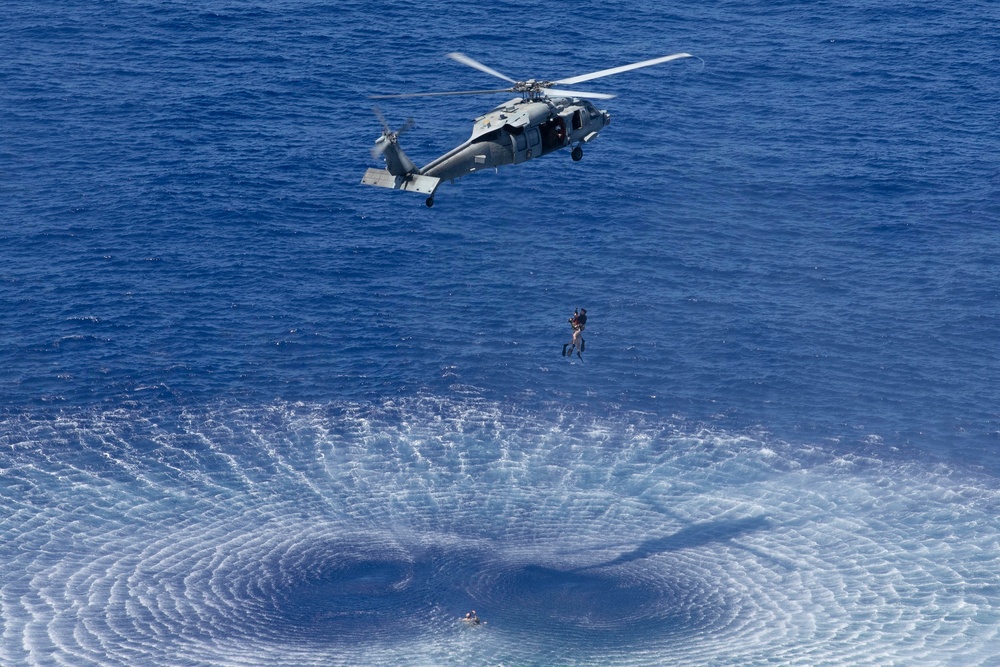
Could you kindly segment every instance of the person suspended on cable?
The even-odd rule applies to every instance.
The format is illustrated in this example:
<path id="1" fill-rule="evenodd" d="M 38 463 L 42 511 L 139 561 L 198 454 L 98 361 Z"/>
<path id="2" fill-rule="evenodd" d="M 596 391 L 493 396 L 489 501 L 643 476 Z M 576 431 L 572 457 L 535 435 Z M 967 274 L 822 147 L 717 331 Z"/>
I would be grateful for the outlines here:
<path id="1" fill-rule="evenodd" d="M 563 356 L 572 356 L 575 349 L 578 358 L 582 359 L 582 353 L 584 350 L 585 342 L 582 336 L 587 320 L 586 309 L 575 309 L 573 316 L 569 317 L 569 322 L 573 329 L 573 335 L 570 342 L 564 344 L 562 352 Z"/>

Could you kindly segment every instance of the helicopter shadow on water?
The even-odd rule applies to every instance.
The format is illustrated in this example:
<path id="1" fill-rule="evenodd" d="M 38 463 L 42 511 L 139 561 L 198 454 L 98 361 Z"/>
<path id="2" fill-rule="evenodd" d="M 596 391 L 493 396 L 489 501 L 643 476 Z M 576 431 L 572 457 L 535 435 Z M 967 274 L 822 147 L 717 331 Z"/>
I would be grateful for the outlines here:
<path id="1" fill-rule="evenodd" d="M 713 543 L 726 543 L 745 534 L 771 528 L 771 523 L 767 518 L 758 516 L 742 519 L 697 523 L 684 528 L 670 535 L 646 540 L 632 550 L 608 561 L 572 569 L 572 573 L 616 566 L 648 558 L 656 555 L 707 546 Z"/>

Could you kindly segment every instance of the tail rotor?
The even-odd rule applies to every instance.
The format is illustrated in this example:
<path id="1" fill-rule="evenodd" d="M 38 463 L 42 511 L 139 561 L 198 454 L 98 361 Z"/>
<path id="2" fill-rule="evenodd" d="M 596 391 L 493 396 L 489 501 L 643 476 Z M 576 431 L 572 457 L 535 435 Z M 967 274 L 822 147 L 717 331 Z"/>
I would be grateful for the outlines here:
<path id="1" fill-rule="evenodd" d="M 392 131 L 384 116 L 378 108 L 374 106 L 373 110 L 383 129 L 382 134 L 376 139 L 375 144 L 371 149 L 371 156 L 376 159 L 382 157 L 385 161 L 387 171 L 394 176 L 406 176 L 418 172 L 416 167 L 399 145 L 398 140 L 399 135 L 415 126 L 413 118 L 408 118 L 398 130 Z"/>
<path id="2" fill-rule="evenodd" d="M 379 158 L 391 146 L 398 146 L 398 136 L 416 126 L 412 117 L 407 119 L 399 129 L 392 131 L 384 116 L 378 107 L 373 107 L 373 111 L 382 126 L 383 130 L 382 134 L 376 141 L 371 150 L 371 154 L 373 158 Z"/>

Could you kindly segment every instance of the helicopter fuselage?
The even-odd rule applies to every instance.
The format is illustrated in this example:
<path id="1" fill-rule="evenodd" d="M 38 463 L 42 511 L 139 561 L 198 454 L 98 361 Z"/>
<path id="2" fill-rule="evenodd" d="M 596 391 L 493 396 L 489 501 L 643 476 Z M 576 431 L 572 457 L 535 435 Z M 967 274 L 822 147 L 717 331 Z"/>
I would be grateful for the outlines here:
<path id="1" fill-rule="evenodd" d="M 530 100 L 514 99 L 475 119 L 472 134 L 466 142 L 429 163 L 419 170 L 419 174 L 451 180 L 482 170 L 512 164 L 518 164 L 572 145 L 579 145 L 590 141 L 610 123 L 610 115 L 605 111 L 600 110 L 587 100 L 572 98 L 552 98 L 543 100 Z"/>
<path id="2" fill-rule="evenodd" d="M 427 205 L 432 205 L 434 192 L 443 180 L 452 181 L 476 172 L 524 162 L 572 145 L 574 161 L 582 157 L 581 145 L 593 140 L 611 121 L 610 114 L 585 99 L 555 97 L 538 99 L 515 98 L 474 119 L 472 134 L 468 140 L 420 168 L 416 168 L 398 145 L 394 137 L 381 146 L 387 169 L 368 169 L 362 183 L 429 194 Z"/>
<path id="3" fill-rule="evenodd" d="M 432 207 L 436 189 L 444 179 L 454 180 L 471 173 L 510 164 L 517 164 L 574 144 L 571 156 L 575 162 L 583 158 L 582 144 L 590 142 L 612 119 L 607 111 L 597 109 L 588 99 L 612 99 L 614 95 L 561 87 L 691 57 L 689 53 L 677 53 L 556 80 L 529 79 L 518 81 L 461 53 L 447 53 L 447 57 L 513 85 L 501 89 L 473 90 L 371 95 L 371 99 L 377 99 L 517 93 L 521 95 L 475 119 L 471 138 L 418 170 L 398 145 L 398 135 L 412 125 L 412 120 L 393 133 L 379 110 L 375 109 L 384 129 L 372 150 L 373 157 L 383 156 L 386 169 L 369 168 L 362 179 L 363 184 L 429 194 L 425 204 Z"/>

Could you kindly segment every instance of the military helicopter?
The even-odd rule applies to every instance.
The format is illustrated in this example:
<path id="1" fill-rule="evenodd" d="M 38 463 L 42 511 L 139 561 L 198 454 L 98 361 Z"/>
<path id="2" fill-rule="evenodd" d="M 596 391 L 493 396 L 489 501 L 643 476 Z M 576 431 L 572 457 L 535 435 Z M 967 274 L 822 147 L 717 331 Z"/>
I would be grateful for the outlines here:
<path id="1" fill-rule="evenodd" d="M 558 89 L 553 86 L 570 85 L 691 56 L 687 53 L 679 53 L 553 81 L 532 79 L 517 81 L 461 53 L 449 53 L 449 58 L 513 84 L 508 88 L 481 90 L 370 95 L 375 99 L 516 93 L 521 95 L 504 103 L 475 119 L 471 136 L 468 140 L 420 168 L 411 161 L 399 145 L 398 136 L 413 125 L 411 119 L 397 131 L 392 131 L 380 112 L 374 109 L 384 129 L 371 151 L 373 158 L 384 157 L 386 169 L 369 168 L 362 179 L 362 184 L 426 194 L 425 206 L 433 206 L 435 192 L 443 180 L 453 181 L 468 174 L 509 164 L 518 164 L 572 145 L 571 157 L 575 162 L 583 158 L 583 145 L 593 140 L 612 121 L 608 111 L 598 109 L 589 99 L 612 99 L 615 95 Z"/>

